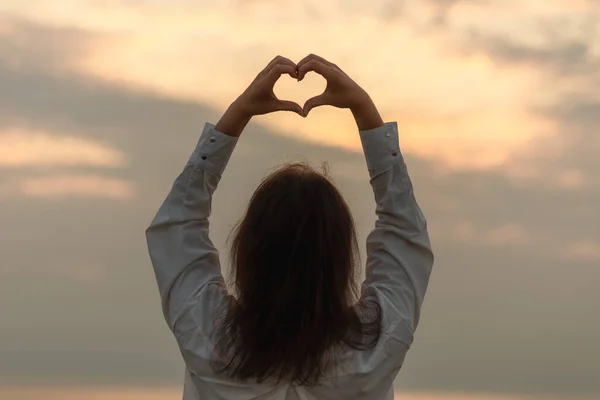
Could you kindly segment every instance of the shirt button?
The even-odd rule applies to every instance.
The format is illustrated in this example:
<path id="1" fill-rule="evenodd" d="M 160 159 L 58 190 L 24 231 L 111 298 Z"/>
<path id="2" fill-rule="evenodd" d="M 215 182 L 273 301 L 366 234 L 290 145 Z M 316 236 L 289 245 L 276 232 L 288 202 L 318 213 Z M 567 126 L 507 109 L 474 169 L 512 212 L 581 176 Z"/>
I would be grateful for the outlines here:
<path id="1" fill-rule="evenodd" d="M 207 158 L 206 155 L 205 155 L 201 156 L 202 161 L 203 160 L 207 160 L 205 159 Z"/>
<path id="2" fill-rule="evenodd" d="M 395 151 L 393 152 L 392 153 L 393 156 L 397 156 L 397 152 Z"/>
<path id="3" fill-rule="evenodd" d="M 211 137 L 210 141 L 213 142 L 217 141 L 216 140 L 215 137 Z"/>
<path id="4" fill-rule="evenodd" d="M 390 133 L 386 133 L 385 136 L 389 138 L 391 135 Z"/>

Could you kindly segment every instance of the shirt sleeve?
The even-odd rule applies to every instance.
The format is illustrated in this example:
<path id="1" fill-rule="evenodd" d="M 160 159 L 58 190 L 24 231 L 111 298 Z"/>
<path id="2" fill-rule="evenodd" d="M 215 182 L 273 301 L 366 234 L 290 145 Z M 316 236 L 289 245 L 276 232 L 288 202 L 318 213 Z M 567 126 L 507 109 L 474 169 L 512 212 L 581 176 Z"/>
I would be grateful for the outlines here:
<path id="1" fill-rule="evenodd" d="M 415 198 L 412 185 L 404 159 L 400 150 L 397 123 L 392 121 L 378 128 L 359 132 L 370 177 L 370 183 L 374 192 L 377 219 L 374 228 L 367 237 L 367 253 L 366 276 L 361 288 L 363 298 L 373 296 L 379 299 L 387 326 L 396 326 L 397 339 L 409 345 L 413 342 L 413 335 L 418 323 L 434 260 L 427 228 L 427 222 Z"/>
<path id="2" fill-rule="evenodd" d="M 196 147 L 146 231 L 146 239 L 160 294 L 163 313 L 167 323 L 173 332 L 178 319 L 193 305 L 193 300 L 207 285 L 214 283 L 225 286 L 221 271 L 218 251 L 209 237 L 209 217 L 211 213 L 212 196 L 234 149 L 238 139 L 215 130 L 214 125 L 207 122 Z"/>

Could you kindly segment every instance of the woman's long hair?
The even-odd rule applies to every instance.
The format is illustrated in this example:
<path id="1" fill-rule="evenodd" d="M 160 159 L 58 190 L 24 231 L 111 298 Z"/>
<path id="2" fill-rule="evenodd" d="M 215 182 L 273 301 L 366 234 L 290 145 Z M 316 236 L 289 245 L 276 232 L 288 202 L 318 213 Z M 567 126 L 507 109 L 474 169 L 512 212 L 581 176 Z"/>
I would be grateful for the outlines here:
<path id="1" fill-rule="evenodd" d="M 235 380 L 255 379 L 260 382 L 273 378 L 279 382 L 283 380 L 302 385 L 315 385 L 325 372 L 336 364 L 335 355 L 345 346 L 360 350 L 374 347 L 379 339 L 381 328 L 381 309 L 375 302 L 375 313 L 359 297 L 357 278 L 359 254 L 353 218 L 347 204 L 328 176 L 327 164 L 323 164 L 323 172 L 318 172 L 306 163 L 294 163 L 284 165 L 264 179 L 252 196 L 245 216 L 232 232 L 235 236 L 230 248 L 231 276 L 236 295 L 213 332 L 218 363 L 213 363 L 213 369 Z"/>

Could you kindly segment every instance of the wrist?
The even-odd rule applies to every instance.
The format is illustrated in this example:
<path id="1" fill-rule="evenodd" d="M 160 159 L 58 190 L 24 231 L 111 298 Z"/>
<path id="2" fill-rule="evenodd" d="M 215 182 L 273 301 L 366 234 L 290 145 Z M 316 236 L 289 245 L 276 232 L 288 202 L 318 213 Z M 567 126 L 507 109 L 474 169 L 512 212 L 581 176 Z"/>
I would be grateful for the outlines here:
<path id="1" fill-rule="evenodd" d="M 215 126 L 216 130 L 230 136 L 239 137 L 244 129 L 251 119 L 252 117 L 243 106 L 243 104 L 236 99 L 229 107 Z"/>
<path id="2" fill-rule="evenodd" d="M 368 130 L 377 128 L 383 126 L 384 122 L 372 100 L 368 96 L 359 102 L 355 107 L 351 108 L 351 111 L 355 120 L 359 130 Z"/>
<path id="3" fill-rule="evenodd" d="M 241 98 L 237 98 L 228 108 L 227 112 L 239 119 L 249 119 L 253 117 L 252 113 L 249 110 L 245 102 Z"/>

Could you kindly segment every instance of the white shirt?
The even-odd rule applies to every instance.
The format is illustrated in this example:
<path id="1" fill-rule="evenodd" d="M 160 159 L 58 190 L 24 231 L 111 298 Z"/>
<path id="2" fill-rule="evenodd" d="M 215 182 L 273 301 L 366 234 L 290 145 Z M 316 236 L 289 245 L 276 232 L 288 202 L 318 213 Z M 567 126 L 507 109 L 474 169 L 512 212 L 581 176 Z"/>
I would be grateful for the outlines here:
<path id="1" fill-rule="evenodd" d="M 215 130 L 214 125 L 207 123 L 193 153 L 146 232 L 147 242 L 159 289 L 164 316 L 179 345 L 186 367 L 183 400 L 190 400 L 337 400 L 342 399 L 365 400 L 393 400 L 393 382 L 412 343 L 433 264 L 433 256 L 425 218 L 414 197 L 412 185 L 399 146 L 397 123 L 393 122 L 378 128 L 359 132 L 374 193 L 377 220 L 367 239 L 366 277 L 361 287 L 362 296 L 375 298 L 383 310 L 382 333 L 375 348 L 368 350 L 347 350 L 340 361 L 341 366 L 325 375 L 316 387 L 295 386 L 288 383 L 272 384 L 250 382 L 238 383 L 215 374 L 209 364 L 213 344 L 209 339 L 215 317 L 224 310 L 227 302 L 236 300 L 227 291 L 221 271 L 218 252 L 209 238 L 209 221 L 212 197 L 238 140 Z"/>

